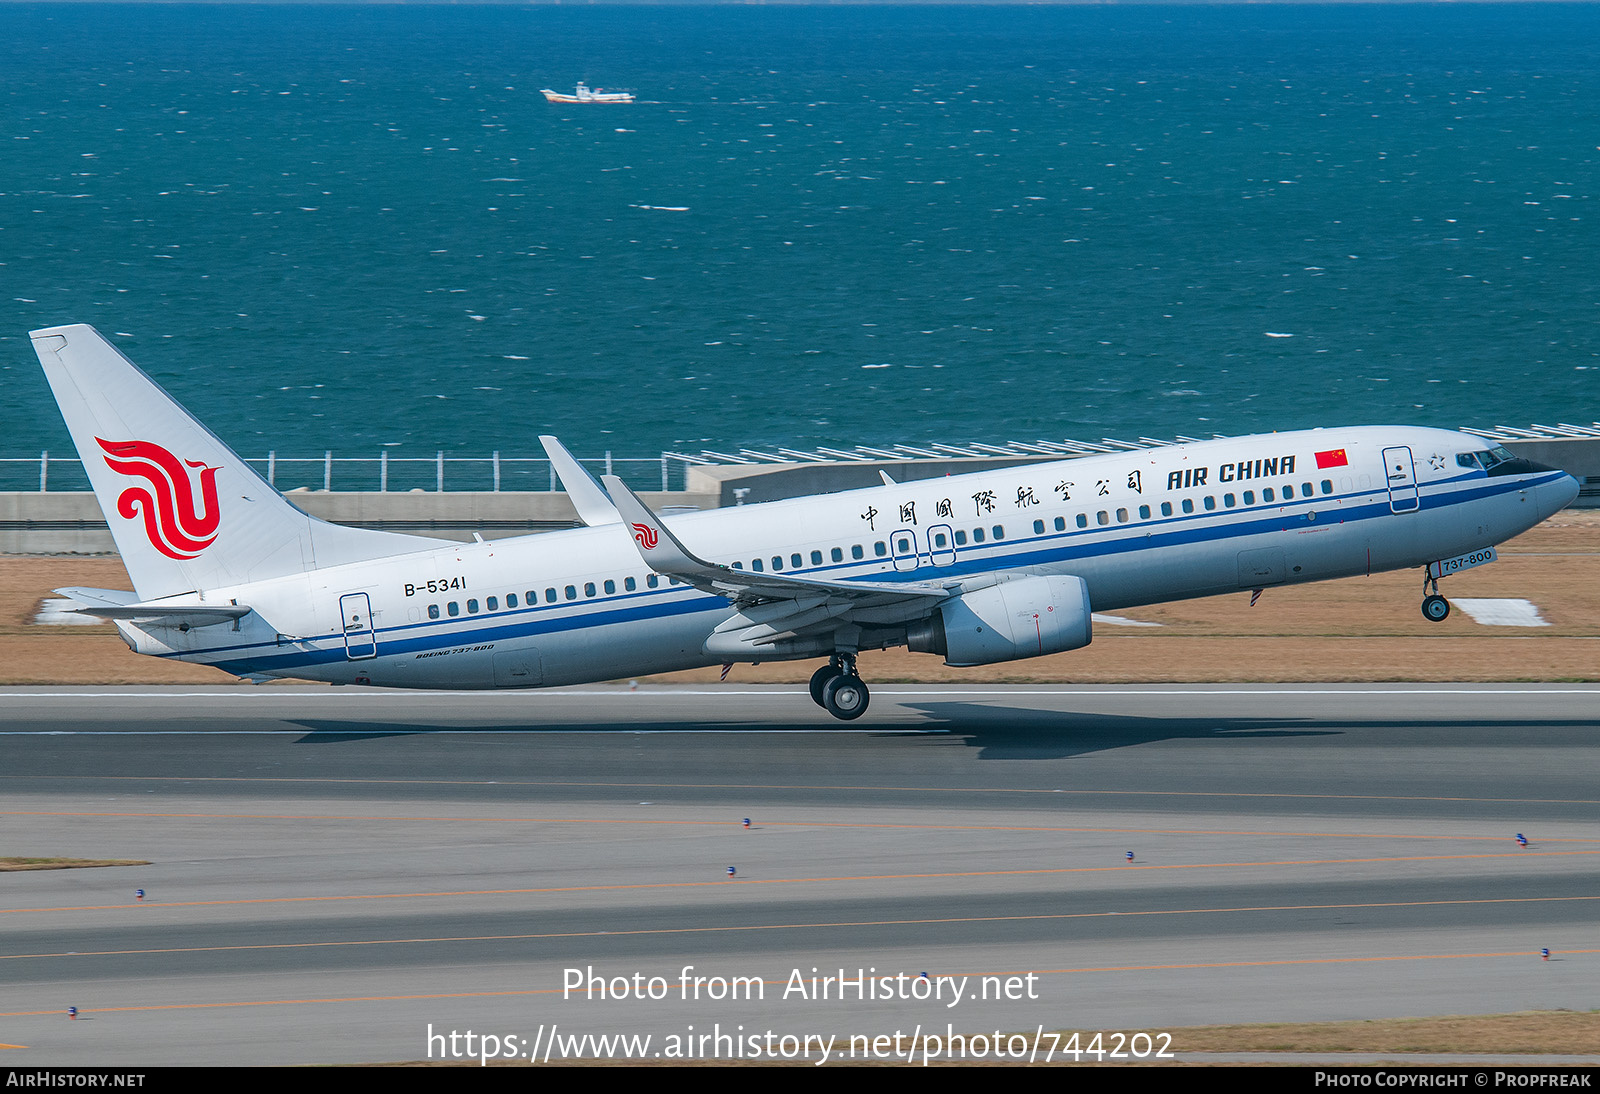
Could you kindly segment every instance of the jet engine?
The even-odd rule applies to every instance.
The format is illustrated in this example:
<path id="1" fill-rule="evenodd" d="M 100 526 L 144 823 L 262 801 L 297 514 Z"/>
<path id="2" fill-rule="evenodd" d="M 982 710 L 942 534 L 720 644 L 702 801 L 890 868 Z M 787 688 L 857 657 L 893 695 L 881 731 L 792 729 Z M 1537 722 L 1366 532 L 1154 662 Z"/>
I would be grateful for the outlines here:
<path id="1" fill-rule="evenodd" d="M 1091 610 L 1086 582 L 1077 576 L 1023 576 L 964 593 L 943 605 L 932 617 L 908 627 L 908 646 L 912 651 L 941 654 L 950 666 L 971 666 L 1015 660 L 1080 648 L 1091 642 Z"/>

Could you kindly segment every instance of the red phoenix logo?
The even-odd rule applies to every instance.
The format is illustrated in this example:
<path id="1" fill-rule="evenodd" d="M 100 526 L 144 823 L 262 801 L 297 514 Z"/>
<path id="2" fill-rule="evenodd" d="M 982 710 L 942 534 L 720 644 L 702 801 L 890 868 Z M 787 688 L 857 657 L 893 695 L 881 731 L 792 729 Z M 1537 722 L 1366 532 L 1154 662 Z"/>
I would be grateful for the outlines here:
<path id="1" fill-rule="evenodd" d="M 149 484 L 128 487 L 117 498 L 117 512 L 126 519 L 142 517 L 147 537 L 153 547 L 167 557 L 179 560 L 195 558 L 215 541 L 221 519 L 215 477 L 220 469 L 206 466 L 203 462 L 180 460 L 163 447 L 147 441 L 110 442 L 97 437 L 96 441 L 106 453 L 105 463 L 121 475 L 142 478 Z M 189 468 L 199 469 L 199 490 L 204 511 L 199 511 Z"/>
<path id="2" fill-rule="evenodd" d="M 645 550 L 654 550 L 658 542 L 658 536 L 656 530 L 648 525 L 634 522 L 631 526 L 634 531 L 634 538 Z"/>

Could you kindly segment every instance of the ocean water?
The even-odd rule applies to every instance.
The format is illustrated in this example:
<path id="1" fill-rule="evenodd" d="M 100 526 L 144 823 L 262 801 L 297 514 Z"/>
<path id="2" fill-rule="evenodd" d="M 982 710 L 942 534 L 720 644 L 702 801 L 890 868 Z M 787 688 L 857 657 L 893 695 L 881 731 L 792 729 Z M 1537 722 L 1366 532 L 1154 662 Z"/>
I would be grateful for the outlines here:
<path id="1" fill-rule="evenodd" d="M 99 6 L 0 4 L 0 456 L 71 450 L 25 335 L 40 325 L 92 322 L 243 454 L 536 453 L 536 434 L 555 431 L 580 455 L 759 446 L 1229 434 L 1358 422 L 1485 426 L 1600 419 L 1600 5 L 1023 7 L 1011 8 Z M 629 106 L 552 106 L 538 92 L 583 81 L 637 92 Z"/>

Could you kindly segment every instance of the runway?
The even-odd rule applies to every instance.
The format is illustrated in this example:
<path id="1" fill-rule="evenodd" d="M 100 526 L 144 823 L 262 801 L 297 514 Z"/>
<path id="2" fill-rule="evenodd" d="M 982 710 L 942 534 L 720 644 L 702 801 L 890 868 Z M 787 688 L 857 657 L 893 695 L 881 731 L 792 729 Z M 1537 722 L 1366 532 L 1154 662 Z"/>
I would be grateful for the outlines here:
<path id="1" fill-rule="evenodd" d="M 749 1058 L 810 1036 L 865 1034 L 989 1033 L 1040 1030 L 1159 1032 L 1177 1025 L 1593 1008 L 1600 948 L 1600 791 L 1593 779 L 1600 687 L 1579 685 L 1093 687 L 877 685 L 865 719 L 842 728 L 793 687 L 580 688 L 530 693 L 403 693 L 337 688 L 37 688 L 0 690 L 0 854 L 151 859 L 151 866 L 5 874 L 0 902 L 0 1044 L 0 1064 L 262 1064 L 416 1060 L 468 1046 L 428 1034 L 493 1033 L 498 1051 L 559 1057 L 568 1034 L 650 1035 L 644 1055 L 689 1047 Z M 562 991 L 569 977 L 606 979 L 604 1000 Z"/>

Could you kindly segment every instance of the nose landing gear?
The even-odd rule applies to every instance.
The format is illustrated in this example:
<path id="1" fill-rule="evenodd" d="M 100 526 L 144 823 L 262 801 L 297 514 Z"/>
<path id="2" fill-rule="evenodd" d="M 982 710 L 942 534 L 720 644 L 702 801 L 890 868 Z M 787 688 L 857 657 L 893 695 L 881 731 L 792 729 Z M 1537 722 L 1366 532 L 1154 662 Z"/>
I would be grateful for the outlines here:
<path id="1" fill-rule="evenodd" d="M 1421 607 L 1423 616 L 1431 622 L 1441 622 L 1447 618 L 1450 612 L 1450 605 L 1448 600 L 1438 593 L 1438 579 L 1432 575 L 1431 570 L 1425 570 L 1424 597 Z"/>
<path id="2" fill-rule="evenodd" d="M 866 685 L 857 674 L 855 654 L 847 652 L 833 654 L 829 662 L 814 673 L 809 685 L 812 699 L 837 719 L 852 720 L 864 714 L 870 702 L 870 694 Z"/>

